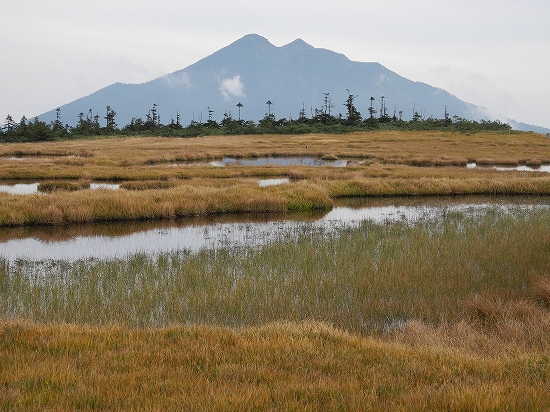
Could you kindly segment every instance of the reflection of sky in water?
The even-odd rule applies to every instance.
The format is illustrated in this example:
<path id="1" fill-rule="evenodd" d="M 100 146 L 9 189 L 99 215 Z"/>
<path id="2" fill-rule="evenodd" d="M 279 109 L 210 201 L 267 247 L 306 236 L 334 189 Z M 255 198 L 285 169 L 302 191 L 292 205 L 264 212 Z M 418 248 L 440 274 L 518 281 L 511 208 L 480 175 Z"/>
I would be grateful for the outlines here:
<path id="1" fill-rule="evenodd" d="M 66 241 L 42 241 L 34 238 L 14 239 L 0 244 L 0 255 L 10 260 L 25 259 L 37 261 L 50 259 L 71 260 L 91 258 L 120 258 L 137 253 L 155 254 L 177 250 L 187 250 L 196 251 L 202 248 L 213 248 L 232 245 L 260 245 L 277 238 L 292 238 L 304 228 L 334 230 L 345 227 L 354 227 L 365 221 L 380 223 L 400 221 L 412 222 L 423 218 L 434 219 L 443 217 L 445 213 L 454 211 L 469 214 L 481 213 L 490 209 L 508 210 L 519 205 L 494 205 L 483 203 L 481 204 L 464 204 L 441 206 L 426 205 L 410 206 L 392 206 L 370 207 L 356 209 L 347 207 L 337 207 L 318 220 L 311 222 L 282 219 L 278 221 L 255 223 L 217 223 L 206 225 L 193 225 L 178 227 L 153 229 L 122 236 L 78 236 Z M 522 208 L 550 208 L 548 204 L 521 206 Z"/>
<path id="2" fill-rule="evenodd" d="M 263 179 L 258 182 L 260 187 L 274 186 L 277 185 L 283 184 L 290 183 L 290 181 L 287 177 L 282 179 Z"/>
<path id="3" fill-rule="evenodd" d="M 102 189 L 111 190 L 117 190 L 120 188 L 120 184 L 116 184 L 98 183 L 91 183 L 90 186 L 90 190 L 98 190 Z"/>
<path id="4" fill-rule="evenodd" d="M 26 183 L 21 184 L 5 185 L 0 185 L 0 192 L 5 192 L 5 193 L 22 195 L 23 194 L 38 194 L 38 187 L 41 183 L 32 183 L 28 184 Z M 112 190 L 116 190 L 120 188 L 120 184 L 94 183 L 90 183 L 90 189 L 93 190 L 103 189 Z"/>
<path id="5" fill-rule="evenodd" d="M 31 184 L 24 184 L 4 185 L 0 185 L 0 192 L 4 192 L 12 194 L 34 194 L 38 193 L 38 189 L 39 183 L 33 183 Z"/>
<path id="6" fill-rule="evenodd" d="M 477 167 L 484 168 L 491 168 L 495 169 L 499 171 L 516 171 L 539 172 L 543 172 L 550 173 L 550 165 L 542 165 L 538 167 L 534 167 L 522 165 L 518 166 L 497 166 L 499 165 L 491 166 L 477 166 L 476 163 L 468 163 L 466 168 L 472 169 Z"/>
<path id="7" fill-rule="evenodd" d="M 231 165 L 246 166 L 265 166 L 269 165 L 278 166 L 324 166 L 343 167 L 347 166 L 348 162 L 347 160 L 326 160 L 310 157 L 268 157 L 252 159 L 238 159 L 226 157 L 221 161 L 212 162 L 209 164 L 216 166 L 227 166 Z"/>
<path id="8" fill-rule="evenodd" d="M 507 167 L 501 166 L 497 166 L 493 167 L 497 170 L 502 171 L 518 171 L 539 172 L 545 172 L 550 173 L 550 166 L 548 165 L 542 165 L 544 166 L 536 167 L 537 168 L 527 166 Z"/>

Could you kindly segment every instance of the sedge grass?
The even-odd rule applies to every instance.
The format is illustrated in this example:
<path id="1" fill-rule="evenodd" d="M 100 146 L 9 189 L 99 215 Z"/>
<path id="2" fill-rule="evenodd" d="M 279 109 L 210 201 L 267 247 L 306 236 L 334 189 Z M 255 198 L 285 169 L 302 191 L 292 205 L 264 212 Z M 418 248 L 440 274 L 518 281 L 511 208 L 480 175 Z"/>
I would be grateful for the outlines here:
<path id="1" fill-rule="evenodd" d="M 221 184 L 213 186 L 204 186 L 195 182 L 180 185 L 176 187 L 156 190 L 128 190 L 112 191 L 108 190 L 82 191 L 67 193 L 54 193 L 48 196 L 38 195 L 21 196 L 9 195 L 0 195 L 0 225 L 5 226 L 73 223 L 171 218 L 181 216 L 244 212 L 276 212 L 318 209 L 328 209 L 331 205 L 330 197 L 318 186 L 307 182 L 295 184 L 289 189 L 278 187 L 259 187 L 257 181 L 225 181 Z"/>
<path id="2" fill-rule="evenodd" d="M 71 188 L 77 191 L 55 191 L 48 195 L 18 195 L 0 194 L 0 226 L 8 226 L 76 223 L 110 221 L 155 219 L 214 214 L 248 212 L 279 212 L 330 208 L 334 199 L 341 197 L 380 196 L 477 195 L 550 195 L 550 177 L 540 173 L 535 176 L 503 172 L 496 178 L 494 172 L 482 172 L 475 177 L 469 177 L 464 170 L 447 172 L 441 176 L 436 176 L 433 171 L 422 175 L 415 169 L 400 167 L 381 167 L 364 172 L 359 169 L 350 170 L 340 176 L 330 171 L 317 171 L 306 168 L 299 171 L 278 169 L 273 175 L 267 167 L 257 173 L 264 177 L 283 176 L 292 178 L 292 184 L 272 187 L 259 187 L 257 180 L 249 177 L 200 178 L 136 181 L 124 182 L 118 191 L 100 190 L 96 191 L 80 190 L 87 180 L 73 183 L 60 181 L 46 184 L 45 188 Z"/>
<path id="3" fill-rule="evenodd" d="M 225 246 L 193 252 L 182 250 L 156 256 L 134 255 L 124 259 L 67 262 L 59 261 L 41 263 L 4 261 L 2 265 L 1 316 L 27 318 L 37 321 L 102 324 L 114 323 L 137 327 L 155 327 L 184 323 L 241 327 L 282 320 L 299 322 L 308 319 L 320 320 L 355 333 L 367 333 L 398 327 L 413 319 L 436 323 L 441 319 L 452 321 L 464 317 L 466 302 L 477 294 L 495 291 L 507 298 L 515 298 L 517 293 L 545 273 L 550 273 L 550 238 L 548 232 L 549 212 L 544 210 L 503 212 L 493 209 L 479 218 L 451 212 L 440 222 L 427 220 L 411 224 L 401 222 L 384 225 L 365 223 L 358 228 L 348 228 L 335 233 L 321 229 L 300 229 L 289 238 L 280 238 L 261 246 Z"/>
<path id="4" fill-rule="evenodd" d="M 494 133 L 482 133 L 471 135 L 447 132 L 409 132 L 385 131 L 334 135 L 273 135 L 213 136 L 190 139 L 158 138 L 153 137 L 135 138 L 106 138 L 98 140 L 31 143 L 13 143 L 0 145 L 0 157 L 16 156 L 20 157 L 49 158 L 52 163 L 64 157 L 77 159 L 93 166 L 106 160 L 115 164 L 137 166 L 228 157 L 302 156 L 367 158 L 394 162 L 417 158 L 445 160 L 450 159 L 466 159 L 473 161 L 485 158 L 502 160 L 516 158 L 516 164 L 523 159 L 539 159 L 544 163 L 550 162 L 550 146 L 543 135 L 528 133 L 505 135 Z"/>

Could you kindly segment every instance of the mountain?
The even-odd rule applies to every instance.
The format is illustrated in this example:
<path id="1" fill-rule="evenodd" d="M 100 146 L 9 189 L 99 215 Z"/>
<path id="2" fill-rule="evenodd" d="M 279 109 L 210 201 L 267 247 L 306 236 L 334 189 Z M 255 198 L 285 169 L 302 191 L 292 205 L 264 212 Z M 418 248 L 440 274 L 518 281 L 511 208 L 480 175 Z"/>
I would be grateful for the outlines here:
<path id="1" fill-rule="evenodd" d="M 271 101 L 270 111 L 278 118 L 298 118 L 300 110 L 304 109 L 309 118 L 317 108 L 321 109 L 327 92 L 333 106 L 331 113 L 335 115 L 346 112 L 344 105 L 349 93 L 357 96 L 354 101 L 356 108 L 367 118 L 371 95 L 375 97 L 374 106 L 379 112 L 383 95 L 389 116 L 402 111 L 403 120 L 410 120 L 415 110 L 426 117 L 444 118 L 445 106 L 450 115 L 475 120 L 483 119 L 484 108 L 462 101 L 444 90 L 404 78 L 375 62 L 355 62 L 336 52 L 314 47 L 299 39 L 281 47 L 274 46 L 265 38 L 255 34 L 249 34 L 203 59 L 183 69 L 142 84 L 130 84 L 116 83 L 87 96 L 60 107 L 62 121 L 72 126 L 76 123 L 79 113 L 87 114 L 89 110 L 103 118 L 108 105 L 117 112 L 116 121 L 121 128 L 135 117 L 145 118 L 150 109 L 156 104 L 161 122 L 167 124 L 179 114 L 182 125 L 190 124 L 191 120 L 206 122 L 210 108 L 214 120 L 220 121 L 226 112 L 238 119 L 238 102 L 243 105 L 240 111 L 241 119 L 258 121 L 268 113 L 267 101 Z M 49 122 L 55 120 L 56 112 L 52 110 L 39 116 L 41 120 Z M 521 129 L 520 123 L 514 125 Z"/>

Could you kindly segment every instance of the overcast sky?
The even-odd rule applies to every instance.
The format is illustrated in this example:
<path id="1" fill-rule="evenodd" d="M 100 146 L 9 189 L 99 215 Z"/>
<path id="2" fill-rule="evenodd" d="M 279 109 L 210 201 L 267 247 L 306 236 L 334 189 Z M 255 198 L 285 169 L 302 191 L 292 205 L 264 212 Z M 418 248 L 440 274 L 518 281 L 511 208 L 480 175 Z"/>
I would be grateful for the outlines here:
<path id="1" fill-rule="evenodd" d="M 9 112 L 17 121 L 24 115 L 30 118 L 94 92 L 115 82 L 140 83 L 186 67 L 207 56 L 247 34 L 254 33 L 264 36 L 274 45 L 282 46 L 299 37 L 314 47 L 329 49 L 343 54 L 355 61 L 380 63 L 401 76 L 445 89 L 465 101 L 488 108 L 499 119 L 512 118 L 519 121 L 550 128 L 550 0 L 380 0 L 376 1 L 338 0 L 293 1 L 235 0 L 186 1 L 178 0 L 94 0 L 85 2 L 72 0 L 20 0 L 3 2 L 0 15 L 0 124 Z"/>

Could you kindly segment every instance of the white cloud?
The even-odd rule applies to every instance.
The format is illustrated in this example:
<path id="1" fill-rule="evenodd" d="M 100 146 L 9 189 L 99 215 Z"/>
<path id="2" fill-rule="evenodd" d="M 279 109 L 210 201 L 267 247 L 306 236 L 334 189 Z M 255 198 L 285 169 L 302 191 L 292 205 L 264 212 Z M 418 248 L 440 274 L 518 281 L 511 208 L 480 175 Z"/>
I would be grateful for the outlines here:
<path id="1" fill-rule="evenodd" d="M 497 83 L 487 75 L 458 66 L 440 65 L 435 69 L 435 73 L 442 84 L 444 89 L 454 94 L 461 99 L 474 104 L 484 107 L 482 116 L 502 120 L 512 116 L 514 107 L 517 107 L 517 101 L 513 94 Z"/>
<path id="2" fill-rule="evenodd" d="M 220 81 L 220 85 L 219 89 L 221 93 L 225 99 L 229 99 L 231 97 L 245 97 L 244 90 L 244 86 L 240 79 L 240 75 L 237 75 L 232 78 L 227 78 Z"/>
<path id="3" fill-rule="evenodd" d="M 381 86 L 381 84 L 387 80 L 389 79 L 383 74 L 380 74 L 378 78 L 377 85 L 377 86 Z"/>

